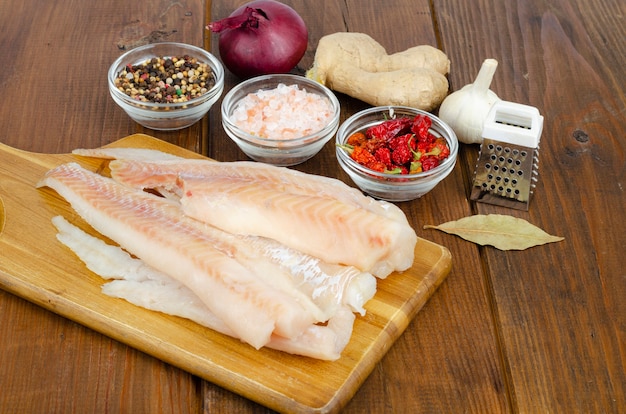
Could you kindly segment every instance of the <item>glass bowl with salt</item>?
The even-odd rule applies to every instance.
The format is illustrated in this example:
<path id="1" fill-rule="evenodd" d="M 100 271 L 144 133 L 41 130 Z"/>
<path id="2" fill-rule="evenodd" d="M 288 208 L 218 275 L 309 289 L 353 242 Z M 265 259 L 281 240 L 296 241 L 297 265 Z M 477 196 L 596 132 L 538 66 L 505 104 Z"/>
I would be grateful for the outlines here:
<path id="1" fill-rule="evenodd" d="M 223 126 L 227 134 L 247 156 L 256 161 L 281 166 L 290 166 L 302 163 L 316 155 L 335 134 L 339 126 L 340 104 L 333 92 L 323 85 L 299 75 L 287 74 L 270 74 L 249 79 L 232 88 L 223 99 L 221 109 Z"/>

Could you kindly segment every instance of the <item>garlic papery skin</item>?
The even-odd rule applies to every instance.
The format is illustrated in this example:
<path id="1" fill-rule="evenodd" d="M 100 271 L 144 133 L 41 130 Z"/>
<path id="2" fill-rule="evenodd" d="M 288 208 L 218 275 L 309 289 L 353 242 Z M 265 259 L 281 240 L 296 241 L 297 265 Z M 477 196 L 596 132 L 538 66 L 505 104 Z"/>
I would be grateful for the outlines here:
<path id="1" fill-rule="evenodd" d="M 484 122 L 493 104 L 501 99 L 494 92 L 489 89 L 498 64 L 495 59 L 486 59 L 483 63 L 474 83 L 466 85 L 459 90 L 447 96 L 443 101 L 440 107 L 438 115 L 445 122 L 453 129 L 457 136 L 459 141 L 467 144 L 482 143 L 482 133 Z"/>

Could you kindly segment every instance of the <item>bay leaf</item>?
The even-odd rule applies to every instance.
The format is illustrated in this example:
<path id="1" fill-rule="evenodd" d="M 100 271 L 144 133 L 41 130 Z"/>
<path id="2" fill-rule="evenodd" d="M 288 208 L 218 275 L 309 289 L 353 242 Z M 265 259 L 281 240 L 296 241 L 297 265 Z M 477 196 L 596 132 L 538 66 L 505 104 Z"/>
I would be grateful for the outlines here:
<path id="1" fill-rule="evenodd" d="M 487 215 L 475 215 L 437 225 L 424 225 L 423 229 L 435 229 L 459 236 L 466 240 L 482 245 L 490 245 L 502 250 L 524 250 L 531 247 L 564 240 L 563 237 L 554 236 L 531 224 L 526 220 L 507 215 L 489 214 Z"/>

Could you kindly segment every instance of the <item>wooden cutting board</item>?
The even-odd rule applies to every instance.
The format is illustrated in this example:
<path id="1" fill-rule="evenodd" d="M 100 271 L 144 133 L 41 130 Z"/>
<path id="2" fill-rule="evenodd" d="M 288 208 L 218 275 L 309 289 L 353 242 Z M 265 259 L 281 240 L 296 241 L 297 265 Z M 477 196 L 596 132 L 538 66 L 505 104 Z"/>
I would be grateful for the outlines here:
<path id="1" fill-rule="evenodd" d="M 357 316 L 351 340 L 339 360 L 330 362 L 295 356 L 268 349 L 256 350 L 247 345 L 186 320 L 143 309 L 101 293 L 102 279 L 89 271 L 72 252 L 56 240 L 51 218 L 56 215 L 62 215 L 75 224 L 83 223 L 65 201 L 49 188 L 39 189 L 35 187 L 46 171 L 64 162 L 75 161 L 95 171 L 104 167 L 103 161 L 86 159 L 69 154 L 39 154 L 22 151 L 0 144 L 0 287 L 56 313 L 279 412 L 318 413 L 337 412 L 348 402 L 375 366 L 448 274 L 451 267 L 451 257 L 447 248 L 422 239 L 418 239 L 415 263 L 411 269 L 378 282 L 378 293 L 366 304 L 366 317 Z M 196 154 L 146 135 L 136 134 L 117 141 L 109 146 L 152 148 L 182 156 L 198 158 Z"/>

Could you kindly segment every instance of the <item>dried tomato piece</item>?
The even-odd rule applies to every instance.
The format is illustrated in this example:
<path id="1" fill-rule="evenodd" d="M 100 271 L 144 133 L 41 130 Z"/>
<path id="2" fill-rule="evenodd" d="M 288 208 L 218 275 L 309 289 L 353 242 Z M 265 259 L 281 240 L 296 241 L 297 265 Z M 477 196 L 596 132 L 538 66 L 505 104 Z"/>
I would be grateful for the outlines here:
<path id="1" fill-rule="evenodd" d="M 423 171 L 427 171 L 434 168 L 439 165 L 439 161 L 436 157 L 432 156 L 425 156 L 427 157 L 422 157 L 421 162 Z"/>
<path id="2" fill-rule="evenodd" d="M 391 156 L 391 150 L 387 147 L 380 147 L 375 151 L 374 155 L 377 161 L 381 162 L 386 165 L 386 169 L 390 170 L 394 168 Z"/>
<path id="3" fill-rule="evenodd" d="M 418 140 L 424 140 L 428 139 L 429 131 L 432 125 L 432 121 L 430 117 L 423 115 L 416 115 L 412 123 L 411 128 L 411 132 L 418 136 Z"/>
<path id="4" fill-rule="evenodd" d="M 364 133 L 360 132 L 355 132 L 346 140 L 346 144 L 353 146 L 360 146 L 364 144 L 367 140 L 367 139 Z"/>
<path id="5" fill-rule="evenodd" d="M 412 122 L 411 118 L 403 117 L 402 118 L 392 119 L 385 121 L 380 124 L 371 127 L 367 129 L 366 134 L 369 139 L 376 138 L 386 141 L 402 133 L 408 132 Z"/>
<path id="6" fill-rule="evenodd" d="M 450 155 L 450 150 L 448 146 L 447 141 L 443 138 L 437 138 L 433 144 L 428 152 L 429 155 L 435 156 L 438 160 L 442 160 L 446 158 Z"/>
<path id="7" fill-rule="evenodd" d="M 368 151 L 373 154 L 380 148 L 382 148 L 386 146 L 386 142 L 384 140 L 376 138 L 369 138 L 371 139 L 366 139 L 366 140 L 363 145 L 364 148 Z"/>
<path id="8" fill-rule="evenodd" d="M 391 150 L 391 154 L 393 162 L 399 166 L 410 162 L 413 158 L 413 153 L 411 149 L 410 143 L 413 137 L 413 134 L 407 134 L 399 136 L 392 139 L 388 142 L 389 147 Z"/>
<path id="9" fill-rule="evenodd" d="M 372 154 L 362 147 L 357 145 L 352 151 L 350 155 L 356 162 L 366 167 L 376 171 L 383 172 L 385 171 L 385 165 L 377 160 L 376 159 L 373 154 Z"/>

